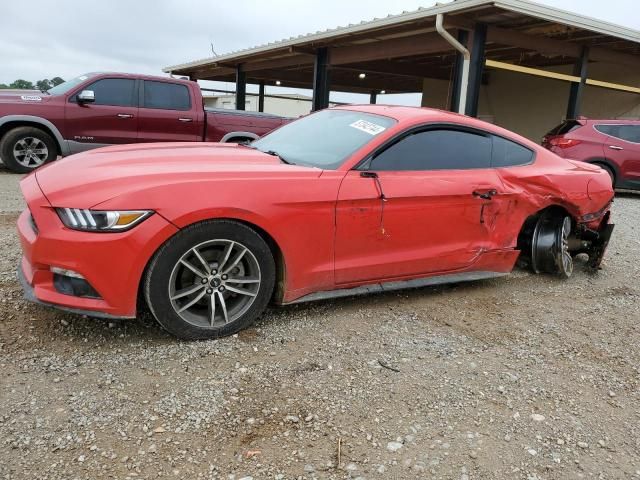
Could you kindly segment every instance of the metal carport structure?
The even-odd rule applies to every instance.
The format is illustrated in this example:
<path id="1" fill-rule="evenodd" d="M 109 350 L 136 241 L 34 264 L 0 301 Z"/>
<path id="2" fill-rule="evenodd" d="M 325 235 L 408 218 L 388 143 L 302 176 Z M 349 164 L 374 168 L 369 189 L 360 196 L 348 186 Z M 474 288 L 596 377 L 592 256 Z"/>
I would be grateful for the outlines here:
<path id="1" fill-rule="evenodd" d="M 236 82 L 237 108 L 243 109 L 247 82 L 258 84 L 263 94 L 265 84 L 313 89 L 313 110 L 328 106 L 329 90 L 370 94 L 373 103 L 379 93 L 400 93 L 423 92 L 423 105 L 428 105 L 429 80 L 446 81 L 446 107 L 457 111 L 461 93 L 468 92 L 462 111 L 477 116 L 481 86 L 494 71 L 507 71 L 567 82 L 566 117 L 578 116 L 585 86 L 590 86 L 639 95 L 638 84 L 615 76 L 617 67 L 640 72 L 640 32 L 584 16 L 522 0 L 458 0 L 453 2 L 360 23 L 291 38 L 236 52 L 165 68 L 165 72 L 198 80 L 215 80 Z M 468 52 L 468 81 L 463 73 L 464 54 L 456 49 L 443 31 L 437 32 L 436 21 L 440 16 L 443 26 Z M 599 63 L 610 65 L 605 74 L 591 74 L 592 67 Z"/>

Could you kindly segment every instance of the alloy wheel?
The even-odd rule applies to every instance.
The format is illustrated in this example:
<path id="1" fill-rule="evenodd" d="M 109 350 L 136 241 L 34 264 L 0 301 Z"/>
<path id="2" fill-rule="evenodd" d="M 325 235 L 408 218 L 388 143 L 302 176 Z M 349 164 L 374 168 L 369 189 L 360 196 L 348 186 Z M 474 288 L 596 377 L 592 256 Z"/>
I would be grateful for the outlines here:
<path id="1" fill-rule="evenodd" d="M 177 314 L 185 321 L 197 327 L 212 328 L 223 326 L 238 319 L 250 308 L 259 292 L 261 280 L 260 267 L 254 254 L 244 245 L 236 241 L 221 239 L 217 239 L 198 244 L 182 255 L 173 268 L 170 276 L 168 293 L 171 304 Z"/>
<path id="2" fill-rule="evenodd" d="M 560 230 L 558 233 L 559 237 L 558 242 L 559 249 L 558 254 L 558 264 L 559 272 L 563 277 L 569 278 L 573 271 L 573 259 L 569 250 L 569 237 L 571 233 L 571 220 L 567 215 L 564 219 L 561 225 Z"/>
<path id="3" fill-rule="evenodd" d="M 16 161 L 23 166 L 29 168 L 39 167 L 45 163 L 49 155 L 48 149 L 45 143 L 40 139 L 33 137 L 25 137 L 20 139 L 14 144 L 13 155 Z"/>

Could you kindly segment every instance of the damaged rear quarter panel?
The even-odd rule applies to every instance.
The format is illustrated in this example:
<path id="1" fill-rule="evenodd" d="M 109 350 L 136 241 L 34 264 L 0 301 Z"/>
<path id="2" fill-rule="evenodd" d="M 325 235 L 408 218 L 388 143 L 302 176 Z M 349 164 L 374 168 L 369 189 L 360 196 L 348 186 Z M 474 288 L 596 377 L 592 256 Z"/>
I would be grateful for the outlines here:
<path id="1" fill-rule="evenodd" d="M 507 227 L 505 231 L 496 232 L 496 241 L 506 248 L 516 246 L 518 234 L 527 218 L 551 206 L 558 206 L 564 208 L 578 224 L 585 215 L 600 211 L 607 206 L 613 197 L 613 192 L 608 175 L 601 169 L 561 159 L 550 152 L 537 150 L 537 159 L 532 165 L 500 169 L 500 173 L 503 183 L 505 200 L 496 215 L 503 215 L 504 219 L 498 223 Z M 592 223 L 599 224 L 601 217 Z"/>

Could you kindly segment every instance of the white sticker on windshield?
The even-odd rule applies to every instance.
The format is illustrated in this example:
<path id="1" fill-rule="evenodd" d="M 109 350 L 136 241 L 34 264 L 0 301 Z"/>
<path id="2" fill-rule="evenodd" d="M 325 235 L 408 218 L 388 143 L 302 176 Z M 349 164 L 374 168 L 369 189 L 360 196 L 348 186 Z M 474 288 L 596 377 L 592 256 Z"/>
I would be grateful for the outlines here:
<path id="1" fill-rule="evenodd" d="M 384 131 L 386 128 L 368 121 L 364 120 L 358 120 L 350 125 L 352 127 L 362 131 L 371 135 L 376 135 Z"/>

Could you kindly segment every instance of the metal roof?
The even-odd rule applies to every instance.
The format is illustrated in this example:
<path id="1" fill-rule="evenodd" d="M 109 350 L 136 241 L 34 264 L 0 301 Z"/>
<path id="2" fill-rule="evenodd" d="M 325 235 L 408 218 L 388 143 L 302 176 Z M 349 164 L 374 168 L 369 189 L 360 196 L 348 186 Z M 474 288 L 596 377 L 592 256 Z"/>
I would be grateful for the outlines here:
<path id="1" fill-rule="evenodd" d="M 385 17 L 311 33 L 221 55 L 167 67 L 162 70 L 167 73 L 179 72 L 215 64 L 238 62 L 245 59 L 289 48 L 319 44 L 345 37 L 381 30 L 386 28 L 400 26 L 433 17 L 439 13 L 457 15 L 489 7 L 494 7 L 504 12 L 510 12 L 590 32 L 640 45 L 640 31 L 552 7 L 542 5 L 525 0 L 455 0 L 445 4 L 437 4 L 432 7 L 419 9 Z"/>

